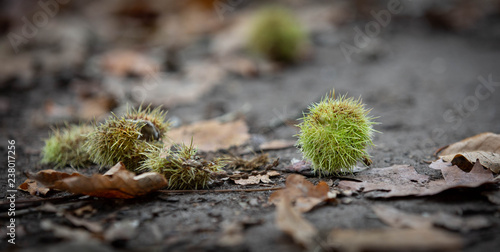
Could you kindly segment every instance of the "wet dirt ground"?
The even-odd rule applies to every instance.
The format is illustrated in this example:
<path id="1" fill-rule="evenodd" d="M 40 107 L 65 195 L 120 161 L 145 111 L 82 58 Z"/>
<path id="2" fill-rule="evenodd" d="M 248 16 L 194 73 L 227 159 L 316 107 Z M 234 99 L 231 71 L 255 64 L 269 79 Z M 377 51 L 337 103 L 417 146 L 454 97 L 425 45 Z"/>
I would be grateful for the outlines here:
<path id="1" fill-rule="evenodd" d="M 251 145 L 277 139 L 295 140 L 297 129 L 287 122 L 297 120 L 312 102 L 317 102 L 334 87 L 336 93 L 362 98 L 379 124 L 374 127 L 379 131 L 374 138 L 375 147 L 369 151 L 373 159 L 372 169 L 401 164 L 413 165 L 419 173 L 440 179 L 440 173 L 429 168 L 426 162 L 434 160 L 433 153 L 437 148 L 483 132 L 500 132 L 500 58 L 498 20 L 470 32 L 454 32 L 431 29 L 426 24 L 409 19 L 396 19 L 375 37 L 358 53 L 353 53 L 351 62 L 347 59 L 340 49 L 341 42 L 352 43 L 356 33 L 354 27 L 363 27 L 369 19 L 354 22 L 336 29 L 323 31 L 311 37 L 313 48 L 309 59 L 279 71 L 252 78 L 230 75 L 193 103 L 167 107 L 169 117 L 186 124 L 222 116 L 228 113 L 241 111 L 252 135 Z M 5 224 L 7 220 L 3 215 L 0 229 L 1 249 L 11 251 L 126 251 L 302 251 L 301 247 L 293 243 L 292 239 L 277 229 L 275 222 L 275 207 L 266 202 L 272 191 L 254 192 L 155 194 L 132 200 L 110 200 L 86 198 L 75 201 L 54 203 L 61 208 L 75 209 L 90 204 L 96 211 L 87 219 L 103 223 L 108 227 L 117 223 L 135 226 L 131 233 L 111 242 L 95 238 L 83 241 L 62 239 L 42 228 L 42 220 L 48 220 L 61 225 L 72 226 L 66 221 L 52 212 L 18 210 L 16 246 L 7 245 Z M 373 213 L 370 206 L 377 203 L 393 206 L 410 213 L 426 215 L 440 211 L 465 217 L 485 216 L 492 224 L 489 228 L 462 233 L 457 232 L 464 240 L 463 251 L 493 251 L 500 246 L 500 209 L 481 195 L 482 189 L 458 189 L 427 197 L 406 197 L 381 200 L 370 199 L 361 194 L 355 194 L 349 203 L 323 205 L 303 215 L 319 230 L 323 239 L 333 228 L 372 229 L 386 226 Z M 54 72 L 32 81 L 37 83 L 26 87 L 4 84 L 0 95 L 3 103 L 8 103 L 8 109 L 2 110 L 0 152 L 5 156 L 7 152 L 6 143 L 9 138 L 16 140 L 16 185 L 25 180 L 23 172 L 51 168 L 39 164 L 43 138 L 48 137 L 50 125 L 34 126 L 32 114 L 49 99 L 57 101 L 67 99 L 68 87 L 52 82 L 61 78 L 61 72 Z M 233 223 L 244 223 L 244 241 L 233 247 L 221 246 L 219 240 L 227 226 Z M 302 154 L 294 148 L 266 152 L 273 158 L 280 158 L 279 168 L 289 165 L 292 159 L 302 159 Z M 6 191 L 6 168 L 1 168 L 2 196 Z M 16 193 L 18 201 L 38 199 L 20 191 Z M 214 189 L 246 188 L 226 182 Z M 275 180 L 275 186 L 283 186 L 287 173 Z M 96 166 L 81 171 L 87 173 L 98 171 Z M 321 177 L 326 181 L 336 181 L 336 177 Z M 312 183 L 320 180 L 316 177 L 310 177 Z M 80 69 L 73 69 L 77 76 Z M 60 193 L 52 197 L 66 195 Z"/>

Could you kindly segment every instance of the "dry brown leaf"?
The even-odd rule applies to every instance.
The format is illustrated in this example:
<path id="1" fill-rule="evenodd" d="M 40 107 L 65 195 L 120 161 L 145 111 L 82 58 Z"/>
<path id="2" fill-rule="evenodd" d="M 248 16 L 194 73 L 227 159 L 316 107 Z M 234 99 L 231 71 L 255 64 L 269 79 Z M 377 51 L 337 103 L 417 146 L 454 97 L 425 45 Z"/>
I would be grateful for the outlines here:
<path id="1" fill-rule="evenodd" d="M 120 162 L 103 175 L 99 174 L 94 174 L 90 178 L 77 173 L 68 174 L 51 170 L 45 171 L 41 171 L 33 175 L 28 174 L 30 178 L 39 182 L 52 189 L 67 191 L 74 194 L 83 194 L 97 197 L 112 198 L 132 198 L 149 193 L 162 188 L 168 184 L 167 180 L 160 174 L 153 172 L 144 173 L 136 176 L 133 172 L 126 170 L 125 166 Z"/>
<path id="2" fill-rule="evenodd" d="M 440 157 L 454 154 L 466 152 L 481 151 L 489 152 L 500 153 L 500 135 L 489 132 L 486 132 L 467 138 L 443 148 L 439 153 Z"/>
<path id="3" fill-rule="evenodd" d="M 84 176 L 79 173 L 74 173 L 70 174 L 50 169 L 46 170 L 43 170 L 36 173 L 35 174 L 27 173 L 28 178 L 29 178 L 36 181 L 49 188 L 52 188 L 60 186 L 62 180 L 72 177 L 77 177 Z"/>
<path id="4" fill-rule="evenodd" d="M 403 229 L 392 228 L 388 229 L 360 230 L 341 230 L 343 229 L 334 230 L 329 234 L 328 241 L 328 245 L 336 250 L 353 252 L 362 251 L 459 251 L 462 246 L 462 241 L 460 237 L 446 232 L 435 229 Z"/>
<path id="5" fill-rule="evenodd" d="M 18 189 L 28 192 L 32 195 L 35 196 L 45 196 L 50 190 L 50 189 L 44 186 L 39 184 L 34 180 L 30 179 L 26 179 L 25 182 L 18 186 Z"/>
<path id="6" fill-rule="evenodd" d="M 339 182 L 339 188 L 349 190 L 354 190 L 367 192 L 378 191 L 366 196 L 376 198 L 384 198 L 406 196 L 421 196 L 434 195 L 449 189 L 463 187 L 477 187 L 489 183 L 494 183 L 493 176 L 491 172 L 483 168 L 478 161 L 469 174 L 459 168 L 450 164 L 441 164 L 436 160 L 430 167 L 436 169 L 440 169 L 443 174 L 444 180 L 429 181 L 428 176 L 424 175 L 418 174 L 413 167 L 404 165 L 398 165 L 386 168 L 370 169 L 358 174 L 355 178 L 363 182 L 348 181 L 344 180 Z"/>
<path id="7" fill-rule="evenodd" d="M 432 163 L 429 167 L 435 169 L 441 170 L 445 183 L 441 180 L 437 181 L 433 181 L 433 185 L 448 187 L 446 189 L 458 187 L 477 187 L 486 183 L 493 183 L 494 179 L 493 174 L 488 170 L 483 167 L 479 161 L 476 162 L 470 172 L 464 172 L 458 167 L 449 163 L 443 162 L 441 159 Z"/>
<path id="8" fill-rule="evenodd" d="M 220 149 L 227 149 L 232 146 L 237 146 L 243 144 L 251 138 L 248 132 L 248 127 L 243 119 L 230 122 L 223 123 L 216 120 L 203 121 L 173 129 L 168 132 L 168 136 L 171 142 L 178 144 L 184 143 L 184 144 L 189 145 L 192 139 L 193 145 L 202 151 L 216 151 Z"/>
<path id="9" fill-rule="evenodd" d="M 265 175 L 254 175 L 250 176 L 246 179 L 241 178 L 243 179 L 234 180 L 235 185 L 236 184 L 243 185 L 255 185 L 261 183 L 272 183 L 272 182 L 267 174 L 263 174 Z"/>
<path id="10" fill-rule="evenodd" d="M 426 185 L 428 181 L 428 176 L 419 174 L 415 170 L 412 166 L 404 165 L 397 165 L 385 168 L 378 168 L 366 170 L 357 174 L 354 178 L 363 182 L 348 181 L 344 180 L 339 182 L 339 188 L 346 190 L 354 190 L 367 192 L 374 191 L 383 191 L 385 192 L 371 196 L 373 197 L 383 197 L 383 198 L 414 195 L 419 195 L 426 192 Z"/>
<path id="11" fill-rule="evenodd" d="M 310 223 L 302 217 L 299 211 L 292 207 L 290 199 L 286 197 L 276 203 L 276 224 L 278 228 L 292 237 L 295 242 L 307 248 L 311 248 L 314 244 L 314 239 L 318 236 L 318 232 L 316 228 Z"/>
<path id="12" fill-rule="evenodd" d="M 380 204 L 377 204 L 371 207 L 375 213 L 383 222 L 392 227 L 397 228 L 432 228 L 433 224 L 430 218 L 427 218 L 419 215 L 409 214 L 392 207 Z"/>
<path id="13" fill-rule="evenodd" d="M 335 198 L 337 196 L 329 193 L 330 191 L 327 183 L 323 181 L 319 182 L 316 186 L 310 182 L 303 176 L 295 174 L 292 174 L 287 177 L 286 184 L 286 188 L 275 192 L 270 196 L 268 201 L 272 203 L 276 204 L 284 199 L 289 199 L 291 203 L 295 203 L 294 208 L 300 212 L 308 212 L 317 205 L 321 203 Z"/>
<path id="14" fill-rule="evenodd" d="M 473 152 L 466 152 L 442 156 L 442 159 L 447 162 L 450 162 L 465 171 L 470 171 L 477 159 L 479 160 L 483 166 L 489 169 L 495 173 L 500 173 L 500 154 L 491 152 L 479 151 L 475 151 Z"/>

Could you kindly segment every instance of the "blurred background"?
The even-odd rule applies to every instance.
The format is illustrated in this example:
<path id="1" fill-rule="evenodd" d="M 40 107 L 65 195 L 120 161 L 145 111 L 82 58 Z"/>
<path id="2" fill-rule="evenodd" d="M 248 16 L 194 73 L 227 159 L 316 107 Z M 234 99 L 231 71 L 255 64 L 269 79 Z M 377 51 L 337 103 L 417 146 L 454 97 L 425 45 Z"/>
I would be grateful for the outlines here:
<path id="1" fill-rule="evenodd" d="M 500 46 L 500 0 L 395 1 L 356 0 L 352 1 L 289 0 L 273 1 L 225 0 L 144 0 L 86 1 L 52 0 L 30 1 L 0 0 L 0 108 L 2 140 L 14 138 L 24 153 L 36 153 L 49 133 L 49 128 L 68 122 L 78 123 L 104 119 L 113 111 L 120 114 L 129 105 L 152 104 L 169 110 L 167 117 L 177 126 L 214 118 L 225 120 L 235 117 L 244 117 L 256 142 L 274 139 L 294 139 L 296 121 L 312 102 L 316 102 L 333 88 L 337 93 L 362 98 L 380 123 L 376 128 L 384 134 L 376 134 L 375 165 L 380 166 L 428 157 L 435 147 L 484 131 L 500 132 Z"/>

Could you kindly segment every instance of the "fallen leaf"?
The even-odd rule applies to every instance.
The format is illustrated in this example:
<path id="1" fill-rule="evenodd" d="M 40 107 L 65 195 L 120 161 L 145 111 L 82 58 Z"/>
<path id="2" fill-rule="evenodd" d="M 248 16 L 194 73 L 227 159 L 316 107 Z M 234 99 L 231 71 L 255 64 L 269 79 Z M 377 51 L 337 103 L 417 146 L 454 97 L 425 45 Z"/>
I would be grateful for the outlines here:
<path id="1" fill-rule="evenodd" d="M 286 197 L 276 203 L 276 224 L 278 228 L 284 232 L 292 237 L 295 242 L 307 248 L 311 248 L 314 244 L 315 237 L 319 236 L 316 228 L 310 223 L 302 217 L 299 211 L 292 207 L 290 199 Z"/>
<path id="2" fill-rule="evenodd" d="M 260 175 L 260 174 L 258 175 L 252 175 L 250 176 L 246 179 L 240 179 L 234 180 L 234 183 L 241 185 L 254 185 L 262 183 L 272 183 L 272 182 L 269 177 L 271 176 L 268 174 Z"/>
<path id="3" fill-rule="evenodd" d="M 292 174 L 287 177 L 286 184 L 285 182 L 286 187 L 273 193 L 269 198 L 268 202 L 276 204 L 284 199 L 289 199 L 291 203 L 295 203 L 294 208 L 300 212 L 308 212 L 317 205 L 325 201 L 332 200 L 337 196 L 334 194 L 329 194 L 330 190 L 326 182 L 322 181 L 315 186 L 310 182 L 303 176 L 295 174 Z"/>
<path id="4" fill-rule="evenodd" d="M 68 174 L 51 170 L 41 171 L 33 175 L 28 174 L 28 177 L 41 183 L 51 189 L 66 191 L 75 194 L 83 194 L 97 197 L 112 198 L 132 198 L 146 194 L 165 187 L 168 183 L 163 175 L 153 172 L 148 172 L 137 176 L 132 172 L 128 171 L 121 161 L 103 175 L 99 174 L 94 174 L 90 178 L 77 173 Z"/>
<path id="5" fill-rule="evenodd" d="M 440 157 L 459 153 L 479 151 L 492 152 L 496 153 L 500 153 L 500 135 L 489 132 L 486 132 L 467 138 L 441 149 L 439 153 Z"/>
<path id="6" fill-rule="evenodd" d="M 281 174 L 279 172 L 275 171 L 268 171 L 267 174 L 270 178 L 271 177 L 280 176 Z"/>
<path id="7" fill-rule="evenodd" d="M 500 155 L 499 153 L 480 151 L 474 151 L 472 152 L 466 152 L 448 155 L 440 157 L 446 162 L 450 162 L 465 171 L 470 171 L 472 168 L 476 160 L 479 160 L 483 166 L 489 169 L 495 173 L 500 173 Z"/>
<path id="8" fill-rule="evenodd" d="M 384 198 L 413 195 L 420 195 L 426 192 L 427 188 L 425 187 L 428 182 L 429 176 L 418 174 L 412 166 L 404 165 L 396 165 L 385 168 L 378 168 L 366 170 L 358 174 L 354 178 L 357 180 L 361 180 L 362 182 L 349 181 L 345 180 L 340 181 L 338 187 L 344 190 L 351 190 L 368 192 L 373 191 L 385 191 L 372 196 L 376 198 L 380 196 Z"/>
<path id="9" fill-rule="evenodd" d="M 480 162 L 477 160 L 470 172 L 464 172 L 458 167 L 450 163 L 446 163 L 441 160 L 439 160 L 432 163 L 429 167 L 435 169 L 441 170 L 445 182 L 447 182 L 443 186 L 451 188 L 458 187 L 477 187 L 486 183 L 493 182 L 493 174 L 482 166 Z M 433 181 L 433 184 L 439 185 L 443 184 L 442 181 Z"/>
<path id="10" fill-rule="evenodd" d="M 460 237 L 440 230 L 428 228 L 412 229 L 403 229 L 392 228 L 388 229 L 356 230 L 337 229 L 330 232 L 328 239 L 328 245 L 332 248 L 341 251 L 357 252 L 360 251 L 459 251 L 462 247 L 462 241 Z"/>
<path id="11" fill-rule="evenodd" d="M 84 176 L 79 173 L 74 173 L 70 174 L 50 169 L 46 170 L 43 170 L 36 173 L 35 174 L 27 173 L 28 178 L 29 178 L 36 181 L 49 188 L 52 188 L 60 186 L 62 180 L 72 177 L 77 177 Z"/>
<path id="12" fill-rule="evenodd" d="M 26 179 L 25 182 L 18 186 L 18 189 L 25 191 L 30 193 L 30 195 L 37 196 L 45 196 L 50 190 L 50 189 L 44 186 L 39 184 L 34 180 L 30 179 Z"/>
<path id="13" fill-rule="evenodd" d="M 168 132 L 168 137 L 172 143 L 180 144 L 183 143 L 189 145 L 192 140 L 194 145 L 201 151 L 216 151 L 220 149 L 227 149 L 232 146 L 238 146 L 243 144 L 251 138 L 248 132 L 248 127 L 243 119 L 231 122 L 222 123 L 216 120 L 203 121 L 173 129 Z"/>
<path id="14" fill-rule="evenodd" d="M 380 204 L 377 204 L 371 207 L 375 213 L 383 222 L 392 227 L 397 228 L 432 228 L 433 224 L 430 218 L 425 217 L 413 214 L 409 214 L 392 207 Z"/>
<path id="15" fill-rule="evenodd" d="M 398 165 L 385 168 L 370 169 L 360 173 L 354 178 L 363 182 L 348 181 L 344 180 L 340 181 L 338 187 L 345 190 L 353 190 L 367 192 L 376 191 L 366 197 L 379 198 L 383 198 L 407 196 L 421 196 L 434 195 L 443 191 L 454 188 L 467 187 L 473 188 L 490 183 L 494 183 L 493 176 L 491 172 L 483 168 L 479 161 L 468 174 L 459 168 L 450 164 L 443 163 L 438 160 L 430 165 L 431 168 L 440 169 L 445 180 L 428 181 L 428 176 L 424 175 L 418 174 L 413 167 L 405 165 Z"/>

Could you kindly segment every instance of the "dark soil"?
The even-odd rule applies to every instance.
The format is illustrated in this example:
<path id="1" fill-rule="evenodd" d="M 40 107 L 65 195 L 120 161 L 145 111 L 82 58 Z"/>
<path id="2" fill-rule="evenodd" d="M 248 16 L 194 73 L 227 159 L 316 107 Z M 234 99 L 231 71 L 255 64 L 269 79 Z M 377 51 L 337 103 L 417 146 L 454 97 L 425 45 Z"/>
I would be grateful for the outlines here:
<path id="1" fill-rule="evenodd" d="M 328 29 L 311 35 L 312 50 L 309 58 L 294 65 L 253 78 L 230 75 L 195 102 L 168 107 L 168 117 L 185 124 L 217 117 L 249 107 L 244 116 L 252 135 L 251 145 L 275 139 L 293 140 L 297 130 L 292 124 L 312 102 L 316 102 L 334 87 L 337 93 L 362 98 L 380 123 L 374 127 L 380 132 L 374 136 L 375 147 L 370 152 L 373 161 L 372 168 L 404 164 L 412 165 L 419 172 L 438 180 L 441 172 L 428 168 L 428 162 L 435 159 L 433 153 L 437 148 L 483 132 L 500 132 L 500 51 L 499 12 L 485 17 L 471 29 L 435 29 L 423 16 L 408 14 L 395 17 L 360 53 L 355 53 L 350 64 L 340 50 L 340 42 L 352 43 L 356 35 L 354 27 L 363 27 L 372 17 L 359 18 L 333 29 Z M 106 228 L 120 222 L 138 221 L 136 230 L 124 239 L 103 241 L 97 237 L 91 241 L 65 240 L 43 229 L 41 223 L 46 220 L 74 229 L 73 225 L 57 214 L 37 209 L 35 204 L 20 201 L 41 199 L 18 190 L 16 220 L 17 230 L 15 247 L 7 243 L 5 206 L 1 205 L 0 249 L 11 251 L 116 251 L 124 250 L 145 251 L 225 251 L 299 251 L 304 250 L 277 228 L 274 221 L 275 207 L 266 202 L 272 192 L 184 193 L 174 194 L 156 193 L 133 200 L 116 200 L 89 198 L 68 199 L 62 202 L 52 202 L 60 209 L 75 209 L 89 204 L 96 210 L 87 220 L 99 222 Z M 60 121 L 37 124 L 33 118 L 49 99 L 59 104 L 70 104 L 75 96 L 69 83 L 76 79 L 99 83 L 103 78 L 88 71 L 86 63 L 57 64 L 58 57 L 55 53 L 53 66 L 29 66 L 17 70 L 13 78 L 1 76 L 0 93 L 0 154 L 7 156 L 7 140 L 14 139 L 16 148 L 16 186 L 25 180 L 24 172 L 52 168 L 40 164 L 40 151 L 52 125 L 62 125 Z M 334 228 L 368 229 L 386 227 L 369 208 L 374 203 L 386 204 L 411 213 L 430 214 L 440 211 L 465 217 L 482 216 L 492 222 L 491 227 L 459 234 L 464 240 L 464 251 L 493 251 L 500 246 L 500 208 L 487 200 L 481 193 L 485 190 L 499 190 L 494 188 L 452 190 L 431 197 L 407 197 L 382 200 L 369 199 L 362 194 L 355 194 L 349 204 L 325 204 L 304 215 L 320 231 L 323 238 Z M 224 247 L 217 244 L 226 226 L 235 222 L 244 222 L 244 242 L 234 247 Z M 2 65 L 9 65 L 9 58 L 40 55 L 42 64 L 49 64 L 47 58 L 58 48 L 33 43 L 37 50 L 25 47 L 26 53 L 4 55 Z M 279 169 L 289 165 L 292 159 L 301 159 L 302 155 L 294 148 L 267 152 L 271 158 L 280 158 Z M 180 57 L 195 60 L 208 58 L 203 41 L 191 44 L 188 52 L 179 51 Z M 113 46 L 95 38 L 88 38 L 90 42 L 83 60 L 88 63 L 93 56 Z M 477 91 L 483 85 L 480 79 L 494 80 L 487 98 L 479 98 Z M 4 202 L 6 195 L 6 162 L 2 162 L 0 191 Z M 239 186 L 227 181 L 213 189 L 262 188 L 258 186 Z M 63 16 L 57 18 L 54 23 L 67 21 L 80 5 L 75 3 Z M 251 10 L 258 5 L 245 3 L 235 11 Z M 89 174 L 98 171 L 98 167 L 89 167 L 79 171 Z M 276 180 L 275 186 L 283 186 L 287 173 Z M 44 198 L 63 197 L 69 194 L 55 193 Z M 321 180 L 336 182 L 336 177 L 322 177 Z M 313 1 L 315 5 L 328 4 L 323 1 Z M 311 182 L 317 183 L 320 178 L 310 177 Z M 3 41 L 1 47 L 9 47 L 8 41 Z M 254 154 L 245 154 L 244 158 L 252 158 Z M 32 78 L 22 77 L 34 73 Z M 124 104 L 118 101 L 117 109 Z"/>

